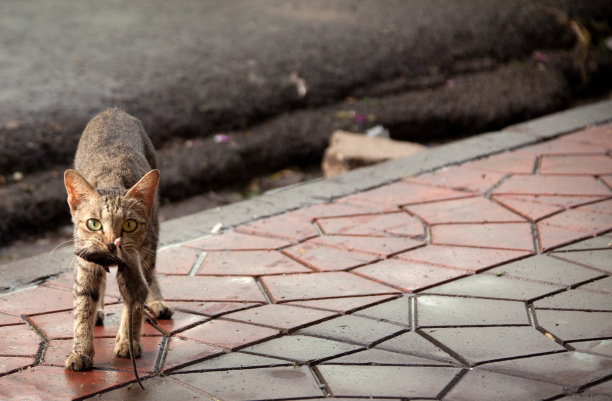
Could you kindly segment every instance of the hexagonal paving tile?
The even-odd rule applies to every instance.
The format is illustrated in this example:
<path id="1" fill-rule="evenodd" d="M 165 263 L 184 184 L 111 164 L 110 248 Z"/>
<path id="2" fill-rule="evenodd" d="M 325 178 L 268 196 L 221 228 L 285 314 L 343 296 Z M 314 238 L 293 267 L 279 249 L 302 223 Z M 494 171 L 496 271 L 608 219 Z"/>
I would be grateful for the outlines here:
<path id="1" fill-rule="evenodd" d="M 533 252 L 534 246 L 531 228 L 528 223 L 485 223 L 481 224 L 442 224 L 431 227 L 431 243 L 439 245 L 456 245 L 477 247 L 494 248 Z"/>
<path id="2" fill-rule="evenodd" d="M 348 217 L 334 217 L 317 219 L 317 223 L 325 234 L 329 235 L 333 235 L 337 234 L 342 235 L 378 236 L 384 237 L 390 235 L 405 236 L 417 238 L 424 236 L 424 228 L 421 222 L 407 213 L 403 212 L 397 213 L 373 214 Z"/>
<path id="3" fill-rule="evenodd" d="M 473 163 L 467 163 L 463 165 L 443 168 L 432 173 L 424 174 L 417 177 L 406 180 L 411 183 L 417 183 L 437 186 L 478 193 L 484 193 L 501 180 L 506 175 L 502 172 L 493 171 L 489 169 L 481 169 L 471 165 Z"/>
<path id="4" fill-rule="evenodd" d="M 551 195 L 555 196 L 560 195 L 572 195 L 583 196 L 587 195 L 594 196 L 609 196 L 610 192 L 603 184 L 594 177 L 560 176 L 525 175 L 513 175 L 505 181 L 493 191 L 493 194 L 507 194 L 520 195 L 524 194 L 541 195 Z"/>
<path id="5" fill-rule="evenodd" d="M 298 331 L 298 334 L 304 334 L 368 346 L 387 337 L 395 335 L 405 330 L 403 327 L 388 323 L 352 315 L 345 315 L 313 325 Z"/>
<path id="6" fill-rule="evenodd" d="M 539 325 L 564 341 L 571 341 L 612 337 L 612 312 L 577 311 L 555 310 L 536 310 L 536 317 Z"/>
<path id="7" fill-rule="evenodd" d="M 203 238 L 186 243 L 185 246 L 206 251 L 248 250 L 271 250 L 281 248 L 292 244 L 293 242 L 285 239 L 261 236 L 245 234 L 233 231 L 231 231 L 223 234 L 207 236 Z"/>
<path id="8" fill-rule="evenodd" d="M 40 345 L 43 340 L 33 329 L 26 325 L 14 325 L 10 326 L 0 326 L 0 354 L 3 356 L 8 356 L 35 357 L 38 353 Z"/>
<path id="9" fill-rule="evenodd" d="M 245 348 L 241 351 L 259 355 L 279 358 L 301 363 L 310 362 L 333 357 L 363 348 L 358 345 L 353 345 L 333 340 L 302 335 L 287 335 L 266 342 Z"/>
<path id="10" fill-rule="evenodd" d="M 297 307 L 284 304 L 270 304 L 224 315 L 225 319 L 235 320 L 286 330 L 291 330 L 329 318 L 337 314 L 336 312 L 324 311 Z"/>
<path id="11" fill-rule="evenodd" d="M 255 276 L 275 274 L 281 274 L 305 272 L 311 272 L 312 270 L 293 260 L 289 257 L 280 252 L 274 251 L 221 251 L 217 252 L 208 252 L 196 272 L 196 275 L 221 275 L 228 276 L 232 275 L 243 276 Z"/>
<path id="12" fill-rule="evenodd" d="M 345 270 L 373 262 L 374 261 L 380 259 L 380 256 L 372 253 L 367 253 L 335 248 L 323 245 L 317 242 L 308 241 L 286 249 L 282 251 L 307 266 L 318 271 L 324 271 Z"/>
<path id="13" fill-rule="evenodd" d="M 211 345 L 231 350 L 235 350 L 253 343 L 259 342 L 273 337 L 279 334 L 278 330 L 236 322 L 216 319 L 209 321 L 181 333 L 180 336 L 189 339 L 193 339 Z"/>
<path id="14" fill-rule="evenodd" d="M 254 302 L 267 302 L 255 281 L 252 277 L 238 276 L 218 277 L 220 276 L 168 276 L 160 279 L 160 285 L 167 300 L 186 301 L 231 301 Z"/>

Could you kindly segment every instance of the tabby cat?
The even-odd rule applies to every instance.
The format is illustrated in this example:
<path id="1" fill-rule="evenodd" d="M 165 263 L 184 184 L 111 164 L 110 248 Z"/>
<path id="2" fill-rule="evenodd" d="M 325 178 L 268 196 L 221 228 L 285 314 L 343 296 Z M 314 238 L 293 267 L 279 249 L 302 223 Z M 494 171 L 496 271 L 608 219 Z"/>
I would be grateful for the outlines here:
<path id="1" fill-rule="evenodd" d="M 114 348 L 115 355 L 119 357 L 139 357 L 141 352 L 140 337 L 144 307 L 157 318 L 169 318 L 174 310 L 163 300 L 155 271 L 156 252 L 158 237 L 158 210 L 157 189 L 159 178 L 153 145 L 139 120 L 118 109 L 109 109 L 94 117 L 87 125 L 80 139 L 74 161 L 75 170 L 66 170 L 64 177 L 73 224 L 76 260 L 74 287 L 74 341 L 72 350 L 65 362 L 65 368 L 72 370 L 84 370 L 92 367 L 94 354 L 93 335 L 94 324 L 102 324 L 104 317 L 104 296 L 108 266 L 118 265 L 117 280 L 124 302 L 124 309 Z M 130 331 L 133 339 L 133 353 L 130 352 Z M 133 311 L 132 330 L 128 326 Z"/>

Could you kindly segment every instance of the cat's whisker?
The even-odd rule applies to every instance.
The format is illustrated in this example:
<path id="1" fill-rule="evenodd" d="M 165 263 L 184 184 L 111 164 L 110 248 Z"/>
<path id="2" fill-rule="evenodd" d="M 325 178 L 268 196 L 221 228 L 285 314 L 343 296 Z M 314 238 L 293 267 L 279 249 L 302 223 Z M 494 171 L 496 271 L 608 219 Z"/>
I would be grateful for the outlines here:
<path id="1" fill-rule="evenodd" d="M 69 239 L 71 240 L 67 240 L 60 243 L 50 251 L 48 255 L 48 259 L 50 259 L 55 251 L 62 247 L 66 246 L 72 243 L 73 243 L 73 239 Z"/>

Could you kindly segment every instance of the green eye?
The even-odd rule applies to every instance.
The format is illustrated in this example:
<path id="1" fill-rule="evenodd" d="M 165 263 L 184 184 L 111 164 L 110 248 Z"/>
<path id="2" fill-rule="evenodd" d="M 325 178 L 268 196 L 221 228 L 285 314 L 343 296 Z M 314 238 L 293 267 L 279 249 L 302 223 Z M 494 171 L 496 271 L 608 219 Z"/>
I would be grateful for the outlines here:
<path id="1" fill-rule="evenodd" d="M 102 227 L 102 225 L 100 221 L 92 218 L 93 219 L 89 219 L 86 223 L 87 228 L 91 230 L 92 231 L 99 231 Z"/>
<path id="2" fill-rule="evenodd" d="M 134 231 L 137 227 L 137 222 L 133 220 L 130 219 L 125 221 L 122 226 L 124 232 L 129 232 L 127 233 Z"/>

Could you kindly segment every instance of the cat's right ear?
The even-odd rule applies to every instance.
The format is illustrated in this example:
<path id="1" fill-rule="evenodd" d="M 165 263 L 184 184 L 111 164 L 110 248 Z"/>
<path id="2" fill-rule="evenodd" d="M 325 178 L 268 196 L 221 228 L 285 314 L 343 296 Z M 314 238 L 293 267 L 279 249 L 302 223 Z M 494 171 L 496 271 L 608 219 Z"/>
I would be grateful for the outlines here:
<path id="1" fill-rule="evenodd" d="M 90 197 L 98 195 L 94 188 L 90 185 L 84 177 L 75 170 L 69 169 L 64 172 L 64 181 L 68 196 L 68 201 L 71 211 L 75 211 L 84 200 Z"/>

